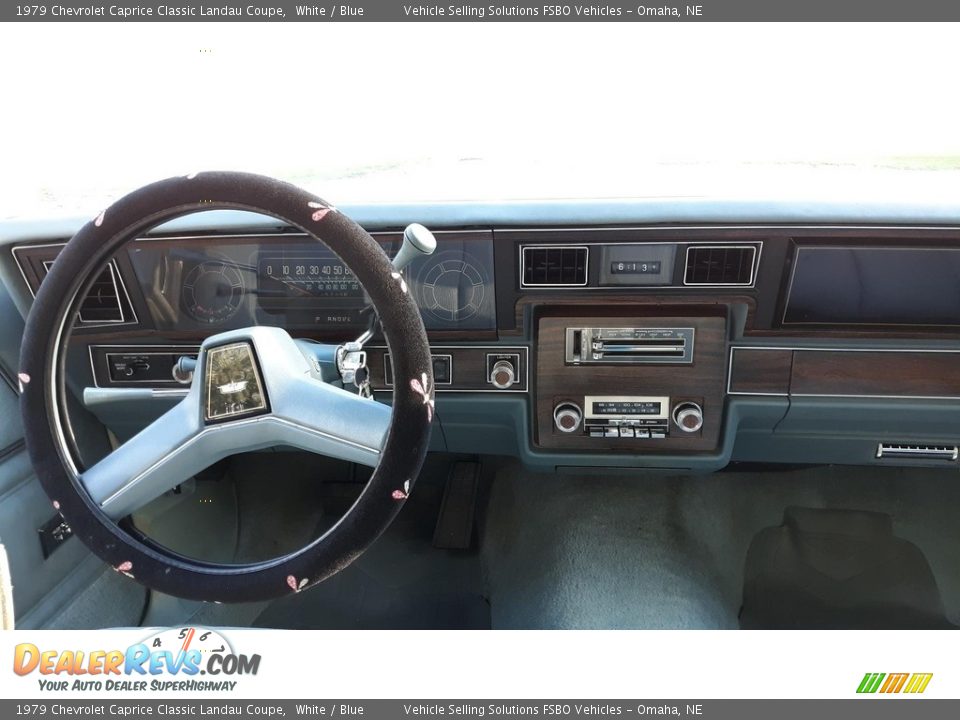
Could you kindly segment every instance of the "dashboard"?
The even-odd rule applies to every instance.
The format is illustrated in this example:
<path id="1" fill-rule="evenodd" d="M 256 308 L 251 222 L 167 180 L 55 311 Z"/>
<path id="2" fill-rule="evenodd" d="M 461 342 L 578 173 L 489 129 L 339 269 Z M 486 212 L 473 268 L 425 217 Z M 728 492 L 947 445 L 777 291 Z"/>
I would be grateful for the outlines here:
<path id="1" fill-rule="evenodd" d="M 787 222 L 601 223 L 585 214 L 579 224 L 563 224 L 546 212 L 527 224 L 471 217 L 468 208 L 457 208 L 434 226 L 439 249 L 404 269 L 405 280 L 416 298 L 431 342 L 438 399 L 433 450 L 516 455 L 536 469 L 592 466 L 716 470 L 732 461 L 928 465 L 959 461 L 960 411 L 960 226 L 949 224 Z M 272 220 L 242 220 L 226 214 L 219 220 L 196 216 L 129 243 L 98 276 L 76 320 L 68 372 L 78 402 L 123 440 L 185 392 L 170 372 L 179 358 L 194 355 L 205 336 L 254 324 L 284 326 L 292 335 L 334 343 L 352 339 L 368 325 L 370 307 L 350 269 L 323 245 Z M 23 312 L 67 237 L 8 235 L 0 249 L 0 272 Z M 354 214 L 392 256 L 400 247 L 403 222 L 426 220 L 438 210 L 357 210 Z M 390 351 L 377 336 L 365 347 L 375 397 L 388 402 L 393 386 Z"/>

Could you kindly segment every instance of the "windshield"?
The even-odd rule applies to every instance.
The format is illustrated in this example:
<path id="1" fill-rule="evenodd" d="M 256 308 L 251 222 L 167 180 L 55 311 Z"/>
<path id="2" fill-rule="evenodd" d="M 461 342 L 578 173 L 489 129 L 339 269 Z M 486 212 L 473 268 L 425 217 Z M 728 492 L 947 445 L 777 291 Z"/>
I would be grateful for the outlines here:
<path id="1" fill-rule="evenodd" d="M 5 27 L 0 59 L 9 71 L 3 74 L 3 159 L 0 218 L 91 214 L 131 189 L 160 178 L 205 169 L 258 171 L 302 185 L 339 204 L 458 200 L 723 196 L 934 200 L 954 196 L 960 175 L 960 95 L 942 83 L 942 70 L 955 64 L 955 29 L 944 26 L 890 25 L 847 27 L 809 25 L 801 36 L 790 25 L 662 25 L 548 26 L 425 24 L 291 25 L 279 32 L 265 25 L 179 25 L 159 34 L 148 25 L 120 24 L 89 25 L 82 34 L 69 24 Z"/>

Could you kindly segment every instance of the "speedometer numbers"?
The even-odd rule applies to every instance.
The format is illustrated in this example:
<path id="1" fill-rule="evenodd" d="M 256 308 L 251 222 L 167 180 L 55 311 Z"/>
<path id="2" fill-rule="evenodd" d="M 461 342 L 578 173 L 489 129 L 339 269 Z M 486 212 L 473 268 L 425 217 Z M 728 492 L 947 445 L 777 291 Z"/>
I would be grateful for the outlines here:
<path id="1" fill-rule="evenodd" d="M 285 289 L 285 293 L 292 297 L 321 297 L 326 298 L 349 297 L 362 297 L 362 288 L 350 268 L 330 252 L 316 247 L 315 254 L 297 257 L 286 255 L 282 252 L 264 253 L 260 257 L 259 274 L 260 284 L 265 288 L 272 288 L 279 282 Z"/>

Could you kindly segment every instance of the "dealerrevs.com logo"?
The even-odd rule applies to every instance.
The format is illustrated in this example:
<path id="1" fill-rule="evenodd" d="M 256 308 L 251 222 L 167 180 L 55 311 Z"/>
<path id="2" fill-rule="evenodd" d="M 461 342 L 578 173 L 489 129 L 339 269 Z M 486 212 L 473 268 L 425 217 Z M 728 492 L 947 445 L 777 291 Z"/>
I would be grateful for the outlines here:
<path id="1" fill-rule="evenodd" d="M 885 694 L 923 694 L 932 679 L 933 673 L 868 673 L 864 675 L 856 691 L 859 694 L 872 694 L 876 693 Z"/>
<path id="2" fill-rule="evenodd" d="M 15 646 L 13 668 L 15 675 L 28 676 L 36 674 L 40 689 L 46 691 L 77 691 L 142 692 L 147 690 L 160 691 L 233 691 L 238 683 L 235 677 L 257 675 L 262 656 L 236 653 L 229 641 L 217 631 L 196 627 L 185 627 L 166 630 L 123 649 L 46 649 L 31 643 L 21 643 Z"/>

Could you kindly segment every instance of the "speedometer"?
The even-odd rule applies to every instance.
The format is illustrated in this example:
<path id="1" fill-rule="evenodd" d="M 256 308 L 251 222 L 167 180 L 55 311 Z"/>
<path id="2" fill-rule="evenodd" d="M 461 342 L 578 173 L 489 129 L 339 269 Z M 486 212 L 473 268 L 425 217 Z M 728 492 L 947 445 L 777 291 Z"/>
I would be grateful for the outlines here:
<path id="1" fill-rule="evenodd" d="M 349 267 L 328 249 L 318 244 L 305 250 L 300 248 L 293 252 L 282 250 L 273 250 L 261 253 L 259 258 L 258 277 L 261 297 L 316 298 L 363 298 L 363 288 Z"/>
<path id="2" fill-rule="evenodd" d="M 187 273 L 182 286 L 182 301 L 185 312 L 199 322 L 209 324 L 218 324 L 226 321 L 236 315 L 242 304 L 245 289 L 241 272 L 237 266 L 223 261 L 206 261 L 195 266 Z"/>

